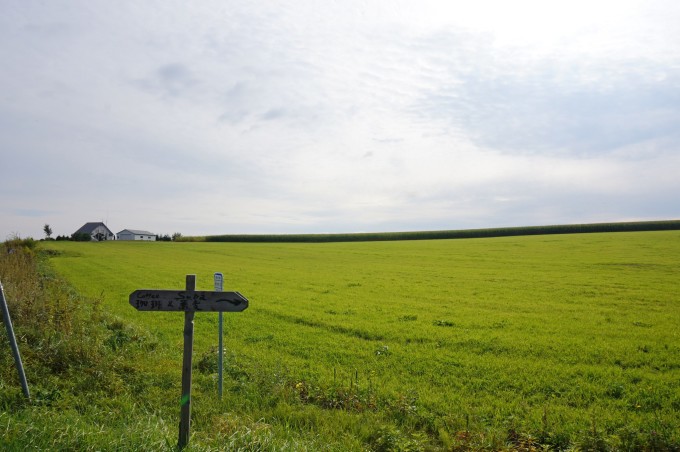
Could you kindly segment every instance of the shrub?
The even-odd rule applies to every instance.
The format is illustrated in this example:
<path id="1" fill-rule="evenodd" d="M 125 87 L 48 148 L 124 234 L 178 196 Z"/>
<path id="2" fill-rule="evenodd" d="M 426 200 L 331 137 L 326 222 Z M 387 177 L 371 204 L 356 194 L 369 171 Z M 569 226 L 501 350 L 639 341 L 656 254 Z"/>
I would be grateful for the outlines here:
<path id="1" fill-rule="evenodd" d="M 31 238 L 22 239 L 18 234 L 13 234 L 3 245 L 4 251 L 7 253 L 22 252 L 31 251 L 35 249 L 36 242 Z"/>

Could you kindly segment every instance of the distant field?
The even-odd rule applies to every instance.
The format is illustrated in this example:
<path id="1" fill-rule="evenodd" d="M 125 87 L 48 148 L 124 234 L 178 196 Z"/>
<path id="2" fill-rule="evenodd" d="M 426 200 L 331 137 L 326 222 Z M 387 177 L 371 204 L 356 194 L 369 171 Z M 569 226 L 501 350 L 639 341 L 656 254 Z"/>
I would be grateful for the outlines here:
<path id="1" fill-rule="evenodd" d="M 666 444 L 680 444 L 680 231 L 547 235 L 475 239 L 340 243 L 95 243 L 47 242 L 43 245 L 59 252 L 50 263 L 84 294 L 104 297 L 104 309 L 151 332 L 162 344 L 157 351 L 179 379 L 183 318 L 182 314 L 137 312 L 128 303 L 128 295 L 137 288 L 183 288 L 185 274 L 197 274 L 197 289 L 211 290 L 214 271 L 225 274 L 225 290 L 238 290 L 251 301 L 248 311 L 225 315 L 227 356 L 225 390 L 229 394 L 223 410 L 244 413 L 271 424 L 327 436 L 329 442 L 342 441 L 343 436 L 361 436 L 367 419 L 380 420 L 393 440 L 449 448 L 462 445 L 496 447 L 521 433 L 524 440 L 560 447 L 604 440 L 621 447 L 662 437 Z M 195 359 L 211 362 L 217 342 L 217 314 L 196 314 Z M 211 421 L 197 416 L 193 429 L 209 436 Z M 214 384 L 214 370 L 202 368 L 204 385 Z M 244 389 L 250 381 L 260 381 L 260 394 Z M 168 397 L 176 397 L 176 387 L 168 389 Z M 207 404 L 196 395 L 195 405 Z"/>
<path id="2" fill-rule="evenodd" d="M 376 241 L 420 240 L 478 238 L 538 235 L 585 233 L 626 232 L 680 230 L 680 220 L 665 220 L 659 221 L 624 222 L 533 226 L 453 230 L 358 233 L 294 234 L 236 234 L 184 237 L 180 240 L 187 241 L 230 242 L 271 243 L 318 243 L 341 242 Z"/>

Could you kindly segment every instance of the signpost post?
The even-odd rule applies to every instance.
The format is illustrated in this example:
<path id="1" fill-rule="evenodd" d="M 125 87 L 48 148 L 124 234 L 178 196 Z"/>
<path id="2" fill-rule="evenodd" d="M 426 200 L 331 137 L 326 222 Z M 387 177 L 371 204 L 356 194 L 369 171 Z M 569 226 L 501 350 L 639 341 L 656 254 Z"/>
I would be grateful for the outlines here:
<path id="1" fill-rule="evenodd" d="M 185 318 L 183 335 L 184 335 L 183 363 L 182 370 L 182 388 L 180 402 L 180 421 L 178 445 L 179 449 L 183 448 L 189 443 L 190 429 L 191 405 L 192 362 L 193 346 L 194 316 L 194 311 L 185 311 Z M 186 275 L 186 293 L 189 294 L 195 292 L 196 280 L 196 275 Z"/>
<path id="2" fill-rule="evenodd" d="M 182 372 L 182 395 L 180 401 L 181 409 L 178 448 L 183 449 L 188 444 L 190 433 L 191 398 L 192 365 L 194 318 L 195 312 L 239 312 L 245 310 L 248 306 L 248 300 L 238 292 L 196 291 L 196 275 L 186 275 L 186 287 L 184 291 L 168 290 L 150 290 L 142 289 L 132 292 L 129 297 L 129 303 L 139 311 L 180 311 L 185 313 L 183 365 Z"/>
<path id="3" fill-rule="evenodd" d="M 221 400 L 223 391 L 223 319 L 223 313 L 220 311 L 218 315 L 218 395 Z M 217 271 L 214 275 L 214 288 L 215 292 L 223 292 L 223 274 Z"/>

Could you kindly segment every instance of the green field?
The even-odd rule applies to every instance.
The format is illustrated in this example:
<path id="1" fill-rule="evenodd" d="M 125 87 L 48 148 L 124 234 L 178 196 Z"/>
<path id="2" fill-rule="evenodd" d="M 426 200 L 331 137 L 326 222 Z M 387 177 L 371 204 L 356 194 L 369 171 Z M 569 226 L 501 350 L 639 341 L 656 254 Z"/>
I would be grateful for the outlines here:
<path id="1" fill-rule="evenodd" d="M 130 415 L 155 418 L 170 445 L 175 443 L 182 354 L 183 314 L 138 312 L 128 304 L 128 295 L 137 288 L 183 289 L 186 274 L 197 274 L 197 290 L 211 290 L 214 271 L 225 274 L 225 290 L 238 290 L 251 301 L 245 312 L 225 314 L 225 394 L 222 401 L 215 400 L 217 313 L 196 314 L 192 446 L 200 450 L 225 448 L 238 432 L 254 441 L 251 449 L 420 450 L 446 450 L 550 447 L 554 449 L 631 450 L 659 447 L 677 451 L 680 440 L 680 231 L 657 231 L 443 240 L 343 243 L 93 243 L 47 242 L 41 246 L 54 250 L 49 263 L 83 295 L 104 300 L 101 307 L 137 333 L 123 349 L 134 362 L 134 372 L 152 383 L 133 382 L 139 398 Z"/>

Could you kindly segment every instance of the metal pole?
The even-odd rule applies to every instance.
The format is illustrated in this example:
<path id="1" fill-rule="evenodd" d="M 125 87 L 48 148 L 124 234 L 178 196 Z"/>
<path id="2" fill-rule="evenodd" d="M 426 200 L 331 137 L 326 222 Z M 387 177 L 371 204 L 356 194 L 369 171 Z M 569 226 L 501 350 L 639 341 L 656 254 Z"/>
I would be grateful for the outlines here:
<path id="1" fill-rule="evenodd" d="M 223 313 L 219 311 L 219 341 L 218 364 L 218 395 L 221 400 L 223 393 L 223 332 Z"/>
<path id="2" fill-rule="evenodd" d="M 180 401 L 181 409 L 178 447 L 181 451 L 188 444 L 190 435 L 191 399 L 192 365 L 193 341 L 194 319 L 194 311 L 185 311 L 184 338 L 184 346 L 182 376 L 182 395 Z M 196 288 L 196 275 L 186 275 L 186 292 L 194 292 Z"/>
<path id="3" fill-rule="evenodd" d="M 25 396 L 30 400 L 30 394 L 20 355 L 9 312 L 4 294 L 4 290 L 1 281 L 0 283 L 0 297 L 2 308 L 3 319 L 5 324 L 15 362 L 17 368 L 23 391 Z"/>
<path id="4" fill-rule="evenodd" d="M 223 389 L 223 319 L 223 312 L 220 310 L 218 317 L 218 394 L 220 399 L 222 399 Z M 216 292 L 220 292 L 223 291 L 223 274 L 218 272 L 214 274 L 214 286 Z"/>

